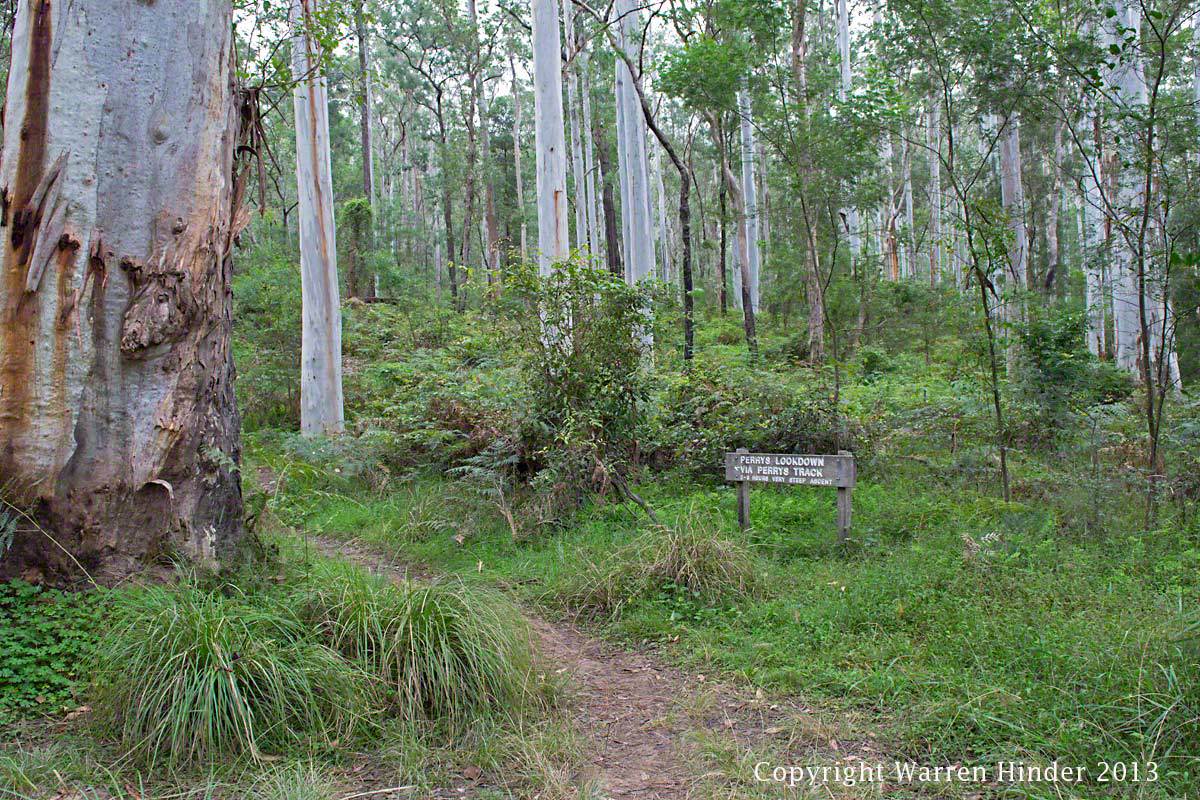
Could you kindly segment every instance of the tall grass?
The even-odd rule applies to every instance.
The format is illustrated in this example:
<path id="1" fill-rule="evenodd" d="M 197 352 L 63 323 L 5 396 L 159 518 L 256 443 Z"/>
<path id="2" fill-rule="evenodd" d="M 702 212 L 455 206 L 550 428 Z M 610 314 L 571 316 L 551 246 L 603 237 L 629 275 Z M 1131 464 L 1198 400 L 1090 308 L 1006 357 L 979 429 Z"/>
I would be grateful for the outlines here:
<path id="1" fill-rule="evenodd" d="M 276 748 L 288 747 L 308 738 L 332 740 L 348 734 L 356 722 L 363 683 L 361 671 L 330 648 L 311 640 L 298 620 L 286 612 L 185 584 L 173 589 L 151 587 L 125 595 L 117 605 L 115 622 L 99 643 L 94 673 L 93 703 L 99 724 L 117 736 L 135 759 L 176 767 L 244 754 L 258 760 Z"/>
<path id="2" fill-rule="evenodd" d="M 758 592 L 760 583 L 753 554 L 745 546 L 728 538 L 721 532 L 717 520 L 692 508 L 671 526 L 657 526 L 617 550 L 606 561 L 591 561 L 571 573 L 557 586 L 551 589 L 550 597 L 579 616 L 617 618 L 630 602 L 644 598 L 655 590 L 668 586 L 680 588 L 710 603 L 752 596 Z"/>
<path id="3" fill-rule="evenodd" d="M 336 651 L 360 664 L 379 681 L 388 700 L 402 717 L 412 720 L 444 720 L 457 726 L 478 712 L 491 709 L 516 710 L 541 700 L 541 689 L 533 668 L 533 652 L 527 626 L 515 608 L 495 592 L 457 582 L 395 582 L 339 562 L 320 562 L 299 589 L 295 604 L 303 618 L 317 629 Z"/>

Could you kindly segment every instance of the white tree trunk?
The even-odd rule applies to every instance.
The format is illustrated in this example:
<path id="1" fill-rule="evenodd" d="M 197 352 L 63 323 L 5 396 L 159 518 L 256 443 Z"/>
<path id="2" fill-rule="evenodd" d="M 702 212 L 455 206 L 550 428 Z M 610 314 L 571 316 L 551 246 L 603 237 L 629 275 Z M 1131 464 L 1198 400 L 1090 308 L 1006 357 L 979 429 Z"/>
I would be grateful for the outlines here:
<path id="1" fill-rule="evenodd" d="M 317 45 L 306 32 L 320 4 L 319 0 L 293 0 L 290 17 L 293 28 L 292 55 L 293 76 L 298 82 L 294 91 L 298 188 L 302 293 L 301 428 L 305 435 L 327 435 L 343 433 L 344 429 L 341 354 L 341 325 L 329 136 L 327 85 L 325 76 L 321 73 Z"/>
<path id="2" fill-rule="evenodd" d="M 849 31 L 849 17 L 847 0 L 836 0 L 837 30 L 837 39 L 839 54 L 840 76 L 838 96 L 842 103 L 847 102 L 852 83 L 852 76 Z M 859 210 L 851 203 L 843 210 L 852 260 L 857 263 L 861 253 L 861 223 Z"/>
<path id="3" fill-rule="evenodd" d="M 672 236 L 671 226 L 667 212 L 669 201 L 666 195 L 662 165 L 661 148 L 653 145 L 653 154 L 652 166 L 654 175 L 656 208 L 655 237 L 658 242 L 663 281 L 669 284 L 673 281 Z"/>
<path id="4" fill-rule="evenodd" d="M 745 205 L 747 266 L 751 307 L 756 315 L 759 310 L 760 255 L 759 244 L 759 225 L 757 191 L 755 176 L 755 151 L 749 94 L 747 86 L 747 81 L 744 77 L 738 97 L 740 124 L 742 170 L 742 191 Z M 839 0 L 843 5 L 846 0 Z"/>
<path id="5" fill-rule="evenodd" d="M 902 277 L 911 278 L 915 276 L 915 249 L 914 245 L 915 225 L 914 193 L 913 188 L 912 163 L 912 147 L 905 137 L 902 156 L 903 178 L 903 197 L 905 226 L 904 237 L 904 260 L 901 271 Z"/>
<path id="6" fill-rule="evenodd" d="M 1089 145 L 1088 151 L 1083 153 L 1082 198 L 1083 230 L 1083 254 L 1085 278 L 1085 298 L 1089 316 L 1088 329 L 1088 347 L 1094 356 L 1103 357 L 1106 352 L 1106 308 L 1103 280 L 1103 247 L 1105 236 L 1105 215 L 1102 188 L 1103 178 L 1100 142 L 1096 135 L 1099 129 L 1095 98 L 1090 97 L 1085 99 L 1084 141 Z"/>
<path id="7" fill-rule="evenodd" d="M 235 148 L 242 143 L 234 78 L 230 0 L 159 0 L 155 3 L 106 0 L 23 0 L 17 8 L 11 44 L 0 177 L 4 202 L 0 251 L 0 489 L 6 501 L 26 510 L 47 534 L 18 532 L 7 554 L 0 557 L 0 581 L 20 575 L 74 574 L 81 564 L 99 580 L 112 581 L 146 568 L 172 550 L 201 562 L 228 555 L 241 531 L 238 428 L 231 349 L 231 243 L 247 218 L 238 212 L 245 185 L 245 170 L 235 175 Z"/>
<path id="8" fill-rule="evenodd" d="M 532 31 L 534 62 L 535 128 L 535 149 L 538 216 L 538 262 L 540 275 L 548 275 L 555 264 L 566 260 L 569 254 L 568 209 L 566 182 L 566 158 L 561 77 L 560 28 L 556 0 L 533 0 L 533 20 Z"/>
<path id="9" fill-rule="evenodd" d="M 514 168 L 516 188 L 516 198 L 520 227 L 520 248 L 521 258 L 523 262 L 528 260 L 528 237 L 525 205 L 521 142 L 522 134 L 522 107 L 519 84 L 513 55 L 510 51 L 509 57 L 512 80 L 512 95 L 514 110 L 512 132 L 514 148 Z"/>
<path id="10" fill-rule="evenodd" d="M 1006 302 L 1006 319 L 1013 321 L 1019 318 L 1020 301 L 1016 298 L 1028 288 L 1028 242 L 1025 221 L 1025 199 L 1021 175 L 1022 167 L 1020 147 L 1019 118 L 1014 112 L 1004 122 L 1000 137 L 1001 193 L 1002 205 L 1008 216 L 1013 235 L 1007 258 L 1006 282 L 1011 295 Z"/>
<path id="11" fill-rule="evenodd" d="M 582 251 L 587 250 L 590 237 L 588 229 L 587 198 L 583 145 L 581 137 L 579 104 L 577 99 L 578 91 L 578 51 L 572 0 L 562 0 L 565 34 L 567 62 L 566 70 L 568 111 L 570 130 L 571 164 L 574 187 L 575 213 L 575 232 L 574 241 L 576 249 Z"/>
<path id="12" fill-rule="evenodd" d="M 1117 148 L 1120 159 L 1113 162 L 1118 165 L 1116 173 L 1116 209 L 1119 219 L 1113 221 L 1112 256 L 1113 311 L 1116 343 L 1116 359 L 1118 367 L 1138 375 L 1140 330 L 1139 299 L 1137 280 L 1137 255 L 1135 251 L 1136 223 L 1130 224 L 1130 218 L 1140 218 L 1144 200 L 1142 184 L 1136 168 L 1120 169 L 1119 163 L 1136 164 L 1136 143 L 1127 135 L 1122 135 Z M 1108 72 L 1108 81 L 1110 90 L 1123 110 L 1141 109 L 1147 102 L 1147 92 L 1138 47 L 1131 53 L 1125 52 L 1120 63 Z M 1116 15 L 1108 21 L 1106 28 L 1108 45 L 1120 48 L 1127 35 L 1136 41 L 1141 27 L 1140 5 L 1130 0 L 1118 0 L 1115 4 Z"/>
<path id="13" fill-rule="evenodd" d="M 625 177 L 622 181 L 622 189 L 628 193 L 622 196 L 623 216 L 627 216 L 628 230 L 626 272 L 629 283 L 637 283 L 655 274 L 655 264 L 646 133 L 647 129 L 640 102 L 633 84 L 633 77 L 623 59 L 617 58 L 616 100 L 620 109 L 620 135 L 624 145 Z M 640 28 L 639 17 L 632 0 L 617 0 L 616 11 L 620 19 L 618 30 L 618 43 L 636 64 L 637 53 L 634 40 Z"/>
<path id="14" fill-rule="evenodd" d="M 580 92 L 582 101 L 586 194 L 589 241 L 589 249 L 594 259 L 601 259 L 602 253 L 599 221 L 600 215 L 599 209 L 600 199 L 597 190 L 597 168 L 594 150 L 590 76 L 588 55 L 586 51 L 581 53 L 580 72 Z"/>
<path id="15" fill-rule="evenodd" d="M 929 201 L 929 226 L 930 248 L 929 280 L 931 287 L 939 283 L 942 264 L 942 198 L 941 175 L 941 136 L 939 106 L 936 97 L 931 97 L 928 115 L 928 137 L 930 178 Z"/>

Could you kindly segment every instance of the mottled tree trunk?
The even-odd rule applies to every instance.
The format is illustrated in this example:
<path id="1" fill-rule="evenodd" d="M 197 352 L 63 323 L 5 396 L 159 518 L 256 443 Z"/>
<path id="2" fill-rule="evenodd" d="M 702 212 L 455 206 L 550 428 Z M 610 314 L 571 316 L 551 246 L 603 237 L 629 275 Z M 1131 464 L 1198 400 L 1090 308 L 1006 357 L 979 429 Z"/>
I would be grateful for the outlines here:
<path id="1" fill-rule="evenodd" d="M 293 32 L 292 69 L 297 83 L 293 94 L 297 142 L 296 163 L 298 185 L 302 297 L 301 428 L 306 435 L 338 434 L 344 430 L 341 354 L 341 325 L 329 136 L 327 82 L 322 72 L 316 43 L 308 33 L 321 0 L 294 0 L 291 10 Z"/>
<path id="2" fill-rule="evenodd" d="M 115 581 L 174 555 L 210 563 L 231 553 L 242 531 L 238 431 L 231 347 L 231 243 L 245 218 L 238 213 L 245 178 L 234 167 L 241 126 L 234 77 L 230 0 L 160 0 L 152 4 L 130 0 L 30 0 L 19 5 L 13 35 L 0 182 L 3 240 L 0 250 L 0 497 L 27 513 L 10 550 L 0 556 L 0 578 L 77 575 L 81 565 L 98 580 Z"/>

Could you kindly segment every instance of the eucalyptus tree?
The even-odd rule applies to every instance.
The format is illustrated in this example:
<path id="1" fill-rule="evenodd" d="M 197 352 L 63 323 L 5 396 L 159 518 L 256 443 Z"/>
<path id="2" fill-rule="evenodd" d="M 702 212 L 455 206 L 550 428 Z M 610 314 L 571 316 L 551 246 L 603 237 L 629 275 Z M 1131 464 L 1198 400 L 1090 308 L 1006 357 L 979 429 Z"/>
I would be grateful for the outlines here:
<path id="1" fill-rule="evenodd" d="M 538 218 L 538 266 L 540 275 L 548 275 L 555 264 L 565 261 L 569 254 L 566 173 L 566 146 L 563 119 L 560 29 L 557 0 L 533 0 L 532 19 L 533 72 L 535 105 L 535 151 Z"/>
<path id="2" fill-rule="evenodd" d="M 248 217 L 240 209 L 248 174 L 236 165 L 254 113 L 235 85 L 231 0 L 161 0 L 152 4 L 121 0 L 80 0 L 63 4 L 34 0 L 18 4 L 13 27 L 0 178 L 5 200 L 5 235 L 0 254 L 0 486 L 4 502 L 29 514 L 0 565 L 0 578 L 90 570 L 97 579 L 116 580 L 150 566 L 165 551 L 204 562 L 230 555 L 243 527 L 231 336 L 232 243 Z"/>
<path id="3" fill-rule="evenodd" d="M 296 169 L 298 189 L 302 296 L 301 393 L 301 430 L 308 435 L 338 434 L 344 431 L 344 411 L 342 381 L 341 324 L 329 130 L 327 81 L 323 71 L 320 41 L 312 33 L 315 13 L 320 10 L 320 0 L 293 0 L 289 13 L 293 30 L 292 53 L 296 139 Z"/>

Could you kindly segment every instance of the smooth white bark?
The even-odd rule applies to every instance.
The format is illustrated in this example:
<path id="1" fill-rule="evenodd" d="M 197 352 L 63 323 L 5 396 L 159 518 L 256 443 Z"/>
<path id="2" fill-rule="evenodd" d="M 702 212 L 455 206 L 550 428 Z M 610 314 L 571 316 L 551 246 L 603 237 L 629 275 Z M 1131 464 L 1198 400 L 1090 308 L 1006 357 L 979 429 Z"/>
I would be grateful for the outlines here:
<path id="1" fill-rule="evenodd" d="M 1117 145 L 1120 161 L 1132 166 L 1116 170 L 1116 210 L 1118 217 L 1114 222 L 1111 253 L 1113 294 L 1113 311 L 1116 345 L 1116 359 L 1118 366 L 1137 375 L 1140 359 L 1140 324 L 1136 242 L 1136 223 L 1130 223 L 1130 218 L 1140 218 L 1144 200 L 1144 190 L 1136 164 L 1135 144 L 1128 135 L 1122 135 Z M 1121 59 L 1107 75 L 1110 90 L 1121 107 L 1126 110 L 1144 107 L 1147 101 L 1147 91 L 1138 47 L 1129 50 L 1122 45 L 1127 35 L 1137 42 L 1141 26 L 1141 6 L 1134 0 L 1119 0 L 1113 5 L 1117 14 L 1106 23 L 1107 44 L 1122 50 Z"/>
<path id="2" fill-rule="evenodd" d="M 1020 295 L 1028 286 L 1028 240 L 1025 222 L 1025 196 L 1021 177 L 1022 165 L 1020 146 L 1019 117 L 1014 113 L 1004 120 L 1000 141 L 1001 191 L 1002 205 L 1008 216 L 1009 225 L 1012 231 L 1012 240 L 1008 251 L 1006 280 L 1010 294 Z M 1009 320 L 1018 319 L 1019 301 L 1010 298 L 1006 304 Z"/>
<path id="3" fill-rule="evenodd" d="M 297 83 L 293 94 L 297 143 L 298 216 L 300 232 L 302 298 L 301 429 L 306 435 L 338 434 L 344 431 L 341 352 L 341 325 L 328 116 L 327 81 L 321 70 L 317 45 L 307 33 L 314 13 L 320 8 L 320 0 L 293 0 L 289 15 L 293 26 L 292 69 Z"/>
<path id="4" fill-rule="evenodd" d="M 514 146 L 514 166 L 517 209 L 520 223 L 520 248 L 521 258 L 523 262 L 528 260 L 528 227 L 526 217 L 522 160 L 522 127 L 523 109 L 514 56 L 510 51 L 509 59 L 512 83 L 512 100 L 514 108 L 514 115 L 512 129 L 512 134 Z"/>
<path id="5" fill-rule="evenodd" d="M 580 124 L 580 112 L 578 99 L 578 51 L 572 0 L 562 0 L 567 60 L 566 71 L 568 111 L 570 128 L 571 168 L 574 185 L 575 217 L 574 246 L 580 251 L 588 249 L 589 239 L 585 169 Z"/>
<path id="6" fill-rule="evenodd" d="M 929 150 L 930 185 L 929 192 L 929 226 L 930 248 L 929 279 L 931 287 L 939 282 L 942 266 L 943 235 L 942 226 L 941 148 L 941 136 L 939 107 L 936 97 L 932 97 L 929 105 L 927 139 Z"/>
<path id="7" fill-rule="evenodd" d="M 845 103 L 848 99 L 852 84 L 852 76 L 849 31 L 849 17 L 847 0 L 836 0 L 837 32 L 837 42 L 839 54 L 840 77 L 838 94 L 840 102 Z M 861 223 L 860 214 L 855 205 L 851 204 L 843 209 L 851 256 L 856 263 L 861 253 Z"/>
<path id="8" fill-rule="evenodd" d="M 591 89 L 588 52 L 584 51 L 580 55 L 580 91 L 582 102 L 584 155 L 587 211 L 589 239 L 589 249 L 594 259 L 600 259 L 602 255 L 599 219 L 601 214 L 599 209 L 600 199 L 597 188 L 597 169 L 592 132 L 593 128 L 591 97 Z"/>
<path id="9" fill-rule="evenodd" d="M 566 147 L 564 131 L 561 74 L 560 30 L 556 0 L 533 0 L 533 20 L 532 31 L 534 62 L 535 128 L 535 149 L 538 216 L 538 265 L 540 274 L 548 276 L 554 264 L 565 261 L 569 255 L 568 210 L 566 179 Z"/>
<path id="10" fill-rule="evenodd" d="M 621 182 L 627 193 L 622 198 L 622 204 L 626 209 L 629 230 L 626 250 L 628 255 L 626 274 L 630 283 L 637 283 L 655 274 L 655 263 L 647 143 L 647 129 L 640 101 L 633 83 L 633 78 L 623 58 L 616 59 L 617 82 L 617 101 L 621 109 L 620 133 L 624 142 L 626 179 Z M 637 12 L 633 0 L 616 0 L 616 10 L 620 20 L 618 31 L 618 43 L 635 64 L 638 57 L 636 45 L 640 16 Z"/>
<path id="11" fill-rule="evenodd" d="M 747 85 L 747 81 L 744 77 L 738 98 L 740 126 L 742 181 L 742 189 L 745 206 L 747 248 L 747 266 L 751 307 L 757 315 L 759 309 L 759 288 L 761 264 L 760 260 L 758 195 L 755 174 L 755 150 L 749 93 Z M 843 5 L 846 0 L 839 0 Z"/>

